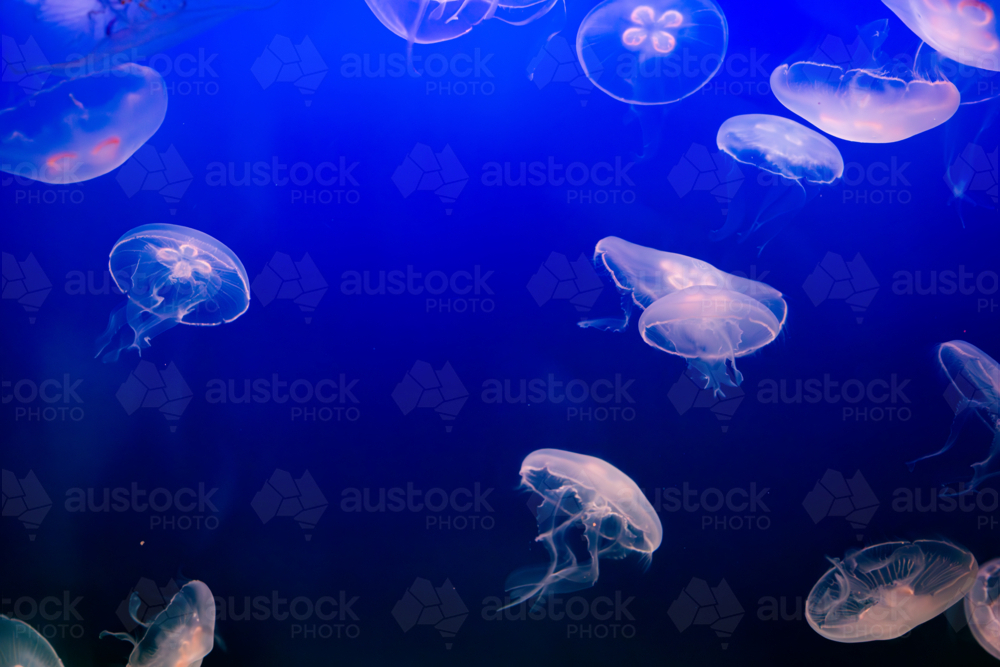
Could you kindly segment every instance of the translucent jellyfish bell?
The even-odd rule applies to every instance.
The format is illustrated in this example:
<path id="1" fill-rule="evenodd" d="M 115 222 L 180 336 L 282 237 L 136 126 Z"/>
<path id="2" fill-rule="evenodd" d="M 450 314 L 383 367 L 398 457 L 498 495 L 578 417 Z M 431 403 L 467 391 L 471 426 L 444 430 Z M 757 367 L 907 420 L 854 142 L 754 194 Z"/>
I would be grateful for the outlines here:
<path id="1" fill-rule="evenodd" d="M 884 4 L 888 7 L 922 40 L 937 52 L 950 59 L 969 66 L 1000 72 L 1000 38 L 998 31 L 996 11 L 998 6 L 994 0 L 883 0 Z"/>
<path id="2" fill-rule="evenodd" d="M 814 586 L 806 601 L 806 617 L 810 626 L 824 638 L 843 643 L 854 643 L 897 638 L 937 616 L 962 599 L 976 580 L 978 565 L 974 556 L 962 548 L 941 541 L 920 540 L 913 542 L 889 542 L 872 546 L 848 555 L 844 560 L 829 559 L 833 566 Z"/>
<path id="3" fill-rule="evenodd" d="M 509 23 L 520 24 L 527 23 L 545 14 L 557 4 L 560 0 L 365 0 L 380 22 L 397 35 L 407 40 L 409 44 L 430 44 L 454 39 L 465 34 L 486 19 L 498 18 Z"/>
<path id="4" fill-rule="evenodd" d="M 143 635 L 137 640 L 127 633 L 101 632 L 101 637 L 110 636 L 129 642 L 134 646 L 129 658 L 128 667 L 200 667 L 203 659 L 214 648 L 214 630 L 216 614 L 215 602 L 210 589 L 202 582 L 196 580 L 186 583 L 172 598 L 166 608 L 147 624 L 142 623 L 136 616 L 141 603 L 137 593 L 133 593 L 129 602 L 129 613 L 133 620 L 144 627 Z"/>
<path id="5" fill-rule="evenodd" d="M 788 109 L 828 134 L 845 140 L 867 143 L 889 143 L 903 140 L 945 123 L 959 109 L 960 95 L 956 86 L 947 80 L 930 81 L 907 77 L 894 77 L 879 69 L 844 69 L 836 65 L 806 61 L 779 65 L 770 76 L 771 89 L 779 101 Z"/>
<path id="6" fill-rule="evenodd" d="M 696 285 L 722 287 L 751 297 L 759 301 L 773 313 L 779 324 L 783 326 L 787 313 L 787 305 L 779 291 L 764 283 L 724 272 L 704 261 L 679 254 L 662 251 L 634 244 L 614 236 L 599 240 L 595 248 L 594 263 L 608 272 L 622 296 L 622 304 L 625 315 L 624 319 L 608 318 L 579 322 L 580 327 L 619 331 L 626 329 L 633 304 L 643 310 L 662 297 Z"/>
<path id="7" fill-rule="evenodd" d="M 662 525 L 654 510 L 637 485 L 624 473 L 599 458 L 556 449 L 543 449 L 532 452 L 524 459 L 520 472 L 523 487 L 534 492 L 539 503 L 536 512 L 539 534 L 535 540 L 544 544 L 550 556 L 549 566 L 524 568 L 513 573 L 507 580 L 506 589 L 511 592 L 512 606 L 536 596 L 538 601 L 551 594 L 569 592 L 593 586 L 599 577 L 599 558 L 623 558 L 630 553 L 637 553 L 648 561 L 662 541 Z"/>
<path id="8" fill-rule="evenodd" d="M 249 281 L 241 261 L 228 247 L 204 233 L 187 227 L 167 224 L 154 224 L 138 227 L 128 232 L 117 241 L 110 254 L 109 270 L 118 288 L 128 296 L 127 302 L 112 312 L 106 332 L 98 339 L 99 355 L 110 346 L 103 358 L 105 362 L 115 361 L 123 349 L 141 350 L 149 346 L 151 338 L 176 325 L 213 326 L 233 321 L 243 314 L 249 306 Z M 127 323 L 134 335 L 117 335 Z"/>
<path id="9" fill-rule="evenodd" d="M 0 111 L 0 170 L 51 184 L 71 184 L 92 179 L 118 168 L 157 131 L 165 118 L 167 103 L 166 87 L 159 73 L 147 67 L 129 63 L 104 71 L 64 81 L 21 102 L 18 106 Z"/>
<path id="10" fill-rule="evenodd" d="M 31 626 L 17 619 L 12 619 L 0 614 L 0 667 L 64 667 L 63 663 L 47 640 Z"/>
<path id="11" fill-rule="evenodd" d="M 911 471 L 917 462 L 935 457 L 949 450 L 956 442 L 963 426 L 970 416 L 976 415 L 994 435 L 987 458 L 971 465 L 974 471 L 973 479 L 957 494 L 946 493 L 945 495 L 959 495 L 972 492 L 986 479 L 999 475 L 1000 457 L 1000 365 L 985 352 L 965 341 L 955 340 L 940 345 L 938 349 L 938 361 L 951 381 L 945 395 L 955 412 L 955 416 L 948 439 L 941 450 L 908 462 Z"/>
<path id="12" fill-rule="evenodd" d="M 780 332 L 782 325 L 771 310 L 755 298 L 721 287 L 699 285 L 680 290 L 659 299 L 645 310 L 639 320 L 639 330 L 646 343 L 667 353 L 683 357 L 690 368 L 698 372 L 704 379 L 706 388 L 712 388 L 716 394 L 722 393 L 722 385 L 739 386 L 743 378 L 735 363 L 736 358 L 751 354 L 774 340 Z"/>
<path id="13" fill-rule="evenodd" d="M 606 0 L 592 9 L 584 19 L 577 34 L 577 53 L 586 74 L 595 85 L 615 99 L 632 104 L 647 105 L 665 104 L 678 101 L 694 93 L 708 82 L 721 67 L 728 44 L 728 25 L 722 9 L 712 0 Z"/>
<path id="14" fill-rule="evenodd" d="M 965 614 L 972 632 L 979 643 L 990 655 L 1000 660 L 1000 559 L 995 559 L 981 566 L 977 579 L 965 599 Z"/>
<path id="15" fill-rule="evenodd" d="M 814 183 L 831 183 L 842 176 L 844 168 L 843 158 L 835 145 L 824 136 L 792 120 L 776 116 L 760 114 L 734 116 L 724 122 L 717 133 L 717 143 L 719 148 L 741 163 L 748 164 L 792 180 L 802 179 Z"/>

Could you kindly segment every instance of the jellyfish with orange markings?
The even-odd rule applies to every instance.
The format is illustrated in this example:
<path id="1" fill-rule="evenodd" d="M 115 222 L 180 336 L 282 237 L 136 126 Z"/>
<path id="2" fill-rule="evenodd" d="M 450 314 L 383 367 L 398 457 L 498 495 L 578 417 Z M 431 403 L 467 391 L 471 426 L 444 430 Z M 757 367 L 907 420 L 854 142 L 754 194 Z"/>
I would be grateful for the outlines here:
<path id="1" fill-rule="evenodd" d="M 167 106 L 166 88 L 161 75 L 151 68 L 129 63 L 104 71 L 64 81 L 27 99 L 17 106 L 0 111 L 0 171 L 50 184 L 63 185 L 86 181 L 106 174 L 120 166 L 158 130 L 165 117 Z"/>

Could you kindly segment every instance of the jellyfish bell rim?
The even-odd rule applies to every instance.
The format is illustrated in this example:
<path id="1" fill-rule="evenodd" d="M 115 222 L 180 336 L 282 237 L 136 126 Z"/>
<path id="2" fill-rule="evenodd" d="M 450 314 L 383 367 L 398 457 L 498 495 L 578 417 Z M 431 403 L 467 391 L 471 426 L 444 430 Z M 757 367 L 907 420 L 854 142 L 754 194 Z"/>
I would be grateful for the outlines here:
<path id="1" fill-rule="evenodd" d="M 32 644 L 30 648 L 36 651 L 33 657 L 42 659 L 41 667 L 64 667 L 64 664 L 49 641 L 32 626 L 18 618 L 9 617 L 4 614 L 0 614 L 0 636 L 10 633 L 23 642 L 27 636 Z M 46 654 L 39 657 L 38 653 Z"/>
<path id="2" fill-rule="evenodd" d="M 955 44 L 947 44 L 926 29 L 925 25 L 918 20 L 923 18 L 909 10 L 911 3 L 897 0 L 882 0 L 883 4 L 915 35 L 935 51 L 945 57 L 967 66 L 987 71 L 1000 72 L 1000 59 L 995 57 L 978 63 L 970 62 L 967 57 L 956 58 L 955 55 L 964 56 L 982 52 L 980 48 L 969 48 L 969 54 L 954 50 Z M 992 13 L 991 19 L 994 26 L 993 34 L 994 46 L 1000 45 L 1000 34 L 997 30 L 998 22 L 997 11 L 1000 7 L 995 8 L 986 2 L 976 0 L 975 4 L 985 5 Z M 955 6 L 945 0 L 950 9 L 960 9 L 969 0 L 963 0 Z M 984 63 L 991 64 L 993 67 L 982 67 Z M 988 19 L 983 25 L 992 22 Z"/>
<path id="3" fill-rule="evenodd" d="M 993 605 L 989 605 L 986 600 L 988 593 L 988 581 L 990 577 L 1000 575 L 1000 558 L 996 558 L 981 565 L 975 582 L 964 599 L 964 607 L 970 630 L 977 641 L 984 650 L 995 658 L 1000 659 L 1000 599 L 994 601 Z M 985 613 L 992 616 L 990 623 L 997 635 L 992 638 L 986 636 L 984 629 L 978 622 L 979 615 L 975 611 L 986 608 Z M 984 582 L 980 587 L 980 578 Z"/>
<path id="4" fill-rule="evenodd" d="M 716 138 L 717 147 L 739 163 L 746 164 L 790 180 L 803 180 L 816 184 L 832 184 L 842 177 L 845 165 L 842 155 L 836 145 L 828 138 L 818 131 L 808 127 L 792 119 L 770 114 L 740 114 L 726 119 L 720 126 Z M 818 160 L 810 163 L 803 161 L 794 164 L 802 173 L 795 174 L 791 169 L 784 171 L 773 168 L 772 164 L 764 160 L 749 161 L 738 156 L 734 153 L 730 142 L 725 142 L 724 138 L 731 135 L 759 150 L 768 148 L 759 144 L 751 144 L 738 133 L 735 126 L 741 121 L 758 123 L 766 121 L 781 125 L 784 133 L 792 131 L 804 133 L 809 141 L 819 143 L 824 148 L 836 155 L 837 159 L 832 165 L 824 165 L 833 174 L 828 180 L 813 178 L 805 173 L 810 166 L 814 167 L 821 164 Z M 781 155 L 788 155 L 783 149 Z"/>
<path id="5" fill-rule="evenodd" d="M 181 322 L 189 326 L 216 326 L 236 320 L 248 310 L 250 302 L 250 288 L 249 279 L 245 268 L 237 254 L 219 240 L 197 229 L 169 223 L 150 223 L 129 230 L 117 240 L 109 253 L 109 271 L 116 286 L 122 293 L 128 295 L 128 291 L 119 282 L 115 271 L 111 265 L 111 260 L 118 248 L 126 242 L 146 238 L 162 238 L 162 234 L 158 235 L 151 233 L 155 231 L 172 233 L 182 235 L 188 240 L 195 238 L 204 248 L 213 250 L 212 256 L 231 269 L 239 276 L 244 288 L 243 292 L 247 295 L 242 310 L 233 316 L 216 322 Z"/>
<path id="6" fill-rule="evenodd" d="M 612 464 L 598 457 L 552 448 L 543 448 L 531 452 L 523 459 L 519 473 L 525 486 L 532 488 L 526 481 L 526 472 L 546 471 L 550 475 L 573 482 L 594 491 L 643 533 L 643 546 L 648 548 L 630 550 L 651 555 L 661 546 L 663 534 L 662 523 L 646 496 L 631 478 Z M 572 472 L 558 468 L 554 470 L 550 465 L 553 461 L 570 461 L 577 458 L 577 463 L 597 466 L 607 473 L 608 478 L 628 488 L 630 500 L 635 510 L 641 510 L 643 520 L 640 524 L 635 517 L 623 508 L 616 498 L 605 495 L 586 479 L 578 479 Z M 545 459 L 535 464 L 531 464 L 538 459 Z"/>
<path id="7" fill-rule="evenodd" d="M 966 341 L 956 339 L 937 345 L 937 355 L 939 363 L 951 382 L 956 383 L 953 374 L 955 365 L 961 365 L 961 370 L 967 369 L 969 364 L 973 362 L 978 363 L 978 368 L 983 370 L 982 375 L 988 379 L 995 394 L 1000 395 L 1000 365 L 988 354 L 976 346 Z M 993 368 L 995 373 L 990 373 L 986 366 Z"/>

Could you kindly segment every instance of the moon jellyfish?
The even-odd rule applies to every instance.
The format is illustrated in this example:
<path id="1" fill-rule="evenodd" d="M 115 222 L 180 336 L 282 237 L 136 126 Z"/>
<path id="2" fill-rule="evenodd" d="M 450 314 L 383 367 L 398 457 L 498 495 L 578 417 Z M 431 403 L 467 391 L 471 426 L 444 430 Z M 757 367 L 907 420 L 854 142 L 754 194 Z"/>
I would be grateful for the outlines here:
<path id="1" fill-rule="evenodd" d="M 1000 659 L 1000 559 L 995 559 L 981 566 L 977 579 L 965 599 L 965 614 L 973 635 L 984 649 L 995 658 Z"/>
<path id="2" fill-rule="evenodd" d="M 972 416 L 977 416 L 993 435 L 992 443 L 986 458 L 971 465 L 974 472 L 972 480 L 958 493 L 946 493 L 942 495 L 962 495 L 972 492 L 985 480 L 1000 474 L 1000 399 L 1000 367 L 994 359 L 978 348 L 964 341 L 956 340 L 941 344 L 938 349 L 938 361 L 950 380 L 946 396 L 955 413 L 949 436 L 942 448 L 933 453 L 908 462 L 911 472 L 918 462 L 938 456 L 949 450 L 956 442 L 965 423 Z"/>
<path id="3" fill-rule="evenodd" d="M 779 291 L 764 283 L 724 272 L 704 261 L 683 255 L 641 246 L 613 236 L 599 240 L 595 248 L 594 263 L 608 273 L 622 296 L 623 318 L 607 318 L 582 321 L 577 324 L 583 328 L 596 328 L 604 330 L 622 331 L 627 327 L 633 305 L 645 309 L 658 299 L 686 288 L 699 285 L 725 288 L 755 298 L 773 313 L 779 324 L 783 326 L 787 313 L 787 305 Z"/>
<path id="4" fill-rule="evenodd" d="M 846 140 L 865 143 L 889 143 L 903 140 L 943 124 L 956 112 L 960 103 L 960 94 L 955 85 L 946 80 L 933 80 L 925 78 L 924 74 L 898 62 L 889 63 L 879 51 L 888 34 L 888 20 L 879 20 L 859 28 L 860 41 L 870 56 L 864 64 L 854 62 L 846 69 L 835 63 L 804 61 L 780 65 L 772 73 L 770 80 L 771 90 L 784 106 L 828 134 Z"/>
<path id="5" fill-rule="evenodd" d="M 143 627 L 142 636 L 137 640 L 127 633 L 101 632 L 101 637 L 111 636 L 131 643 L 134 647 L 129 658 L 128 667 L 200 667 L 203 659 L 214 648 L 214 631 L 216 612 L 215 602 L 210 589 L 202 582 L 195 580 L 187 583 L 173 596 L 166 608 L 149 623 L 144 623 L 136 617 L 141 603 L 138 593 L 133 592 L 129 602 L 129 614 L 134 621 Z"/>
<path id="6" fill-rule="evenodd" d="M 832 183 L 842 176 L 844 168 L 843 158 L 835 145 L 824 136 L 790 119 L 762 114 L 733 116 L 724 122 L 717 133 L 717 147 L 737 162 L 755 167 L 766 173 L 748 181 L 734 199 L 729 209 L 726 224 L 711 235 L 717 240 L 730 236 L 744 225 L 745 218 L 752 214 L 753 221 L 740 238 L 744 240 L 767 223 L 784 215 L 793 215 L 818 193 L 817 185 Z M 770 239 L 778 232 L 776 228 Z"/>
<path id="7" fill-rule="evenodd" d="M 68 184 L 89 180 L 107 173 L 120 166 L 158 130 L 164 119 L 167 107 L 166 87 L 160 74 L 150 68 L 134 64 L 124 64 L 111 70 L 66 80 L 21 102 L 18 106 L 0 111 L 0 170 L 51 184 Z"/>
<path id="8" fill-rule="evenodd" d="M 577 52 L 585 73 L 593 84 L 615 99 L 631 104 L 654 105 L 675 102 L 691 95 L 707 83 L 720 69 L 725 56 L 728 40 L 728 25 L 723 11 L 714 0 L 606 0 L 592 9 L 583 20 L 577 35 Z"/>
<path id="9" fill-rule="evenodd" d="M 63 667 L 63 663 L 47 640 L 31 626 L 17 619 L 12 619 L 0 614 L 0 667 Z"/>
<path id="10" fill-rule="evenodd" d="M 890 9 L 924 42 L 943 56 L 968 66 L 1000 72 L 1000 38 L 998 34 L 995 0 L 883 0 L 884 4 Z"/>
<path id="11" fill-rule="evenodd" d="M 704 388 L 712 388 L 716 395 L 723 394 L 722 385 L 739 386 L 744 378 L 735 363 L 736 358 L 751 354 L 774 340 L 780 332 L 782 324 L 764 304 L 751 296 L 720 287 L 698 285 L 686 288 L 660 298 L 645 310 L 639 320 L 639 329 L 643 339 L 647 344 L 668 353 L 684 358 L 690 368 L 704 380 Z"/>
<path id="12" fill-rule="evenodd" d="M 111 347 L 103 357 L 104 362 L 116 361 L 124 349 L 141 350 L 150 346 L 150 339 L 175 325 L 214 326 L 233 321 L 247 310 L 249 303 L 249 282 L 243 264 L 231 250 L 214 238 L 194 229 L 171 224 L 151 224 L 131 229 L 117 241 L 110 254 L 109 269 L 117 287 L 129 298 L 111 313 L 107 329 L 98 340 L 98 354 Z"/>
<path id="13" fill-rule="evenodd" d="M 850 554 L 842 561 L 835 558 L 829 559 L 833 566 L 814 586 L 806 601 L 806 617 L 810 626 L 824 638 L 843 643 L 854 643 L 897 638 L 937 616 L 962 599 L 976 581 L 978 565 L 974 556 L 964 549 L 942 541 L 920 540 L 912 542 L 886 542 Z"/>
<path id="14" fill-rule="evenodd" d="M 520 472 L 523 487 L 533 491 L 538 502 L 536 512 L 539 534 L 535 541 L 545 544 L 550 560 L 548 566 L 523 568 L 508 576 L 506 590 L 511 592 L 511 607 L 536 596 L 536 603 L 549 595 L 584 589 L 595 585 L 599 575 L 599 559 L 604 558 L 620 559 L 631 553 L 639 554 L 648 562 L 661 543 L 662 526 L 654 510 L 637 485 L 624 473 L 599 458 L 556 449 L 542 449 L 530 453 L 523 461 Z"/>

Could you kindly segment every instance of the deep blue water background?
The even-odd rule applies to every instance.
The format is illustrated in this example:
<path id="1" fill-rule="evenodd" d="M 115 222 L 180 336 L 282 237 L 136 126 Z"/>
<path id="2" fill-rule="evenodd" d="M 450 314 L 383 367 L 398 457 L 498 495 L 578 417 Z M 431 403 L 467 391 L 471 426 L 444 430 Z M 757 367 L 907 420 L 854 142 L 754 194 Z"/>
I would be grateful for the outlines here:
<path id="1" fill-rule="evenodd" d="M 667 177 L 693 143 L 711 147 L 720 122 L 738 113 L 789 114 L 766 89 L 766 74 L 791 54 L 808 51 L 829 35 L 854 40 L 854 26 L 890 15 L 881 3 L 727 2 L 731 57 L 758 58 L 762 69 L 745 75 L 722 72 L 704 93 L 640 116 L 596 89 L 582 96 L 562 82 L 538 87 L 525 73 L 552 28 L 547 20 L 521 28 L 490 21 L 456 41 L 416 48 L 416 53 L 489 57 L 480 78 L 344 77 L 344 59 L 405 53 L 405 43 L 382 26 L 361 0 L 335 3 L 281 3 L 265 11 L 244 13 L 165 52 L 172 58 L 205 50 L 214 74 L 164 77 L 174 87 L 166 120 L 150 143 L 162 153 L 172 144 L 193 176 L 180 202 L 168 203 L 154 191 L 127 196 L 113 174 L 70 188 L 4 182 L 1 248 L 22 261 L 32 252 L 53 286 L 33 321 L 14 299 L 2 303 L 3 381 L 77 379 L 82 420 L 34 420 L 4 385 L 2 463 L 20 479 L 33 470 L 54 504 L 38 530 L 27 531 L 13 516 L 3 518 L 2 611 L 46 628 L 67 666 L 124 664 L 128 647 L 96 636 L 102 629 L 123 630 L 115 611 L 140 579 L 198 578 L 242 610 L 244 597 L 356 597 L 354 620 L 220 620 L 216 626 L 229 651 L 214 650 L 205 665 L 627 663 L 742 665 L 923 663 L 986 664 L 968 630 L 939 616 L 900 640 L 854 645 L 824 641 L 794 611 L 827 566 L 824 557 L 888 539 L 946 538 L 971 550 L 981 562 L 1000 556 L 996 482 L 965 510 L 930 505 L 942 482 L 967 479 L 966 466 L 987 450 L 990 434 L 979 422 L 966 425 L 955 454 L 908 471 L 904 462 L 941 446 L 952 418 L 934 345 L 958 338 L 1000 355 L 1000 293 L 995 291 L 1000 223 L 995 201 L 976 192 L 984 206 L 956 205 L 942 176 L 970 141 L 995 151 L 998 126 L 980 129 L 989 109 L 963 107 L 947 125 L 893 145 L 837 143 L 847 163 L 907 165 L 896 184 L 833 185 L 812 201 L 759 255 L 755 243 L 708 239 L 725 218 L 707 191 L 679 195 Z M 698 406 L 680 414 L 668 397 L 684 364 L 643 344 L 634 328 L 616 335 L 575 327 L 582 314 L 560 299 L 538 305 L 526 285 L 553 251 L 575 259 L 608 235 L 706 260 L 723 270 L 755 276 L 786 293 L 790 315 L 782 338 L 741 362 L 746 395 L 729 422 Z M 484 612 L 512 569 L 545 560 L 517 473 L 525 454 L 548 446 L 599 456 L 626 472 L 654 501 L 657 489 L 769 489 L 756 512 L 660 511 L 665 537 L 647 572 L 636 559 L 602 562 L 598 585 L 575 594 L 585 600 L 633 596 L 627 617 L 575 623 L 619 637 L 580 638 L 566 620 L 489 620 Z M 142 358 L 162 369 L 173 362 L 194 394 L 179 420 L 169 422 L 154 408 L 127 414 L 115 394 L 139 361 L 132 352 L 108 366 L 93 358 L 93 342 L 122 296 L 100 289 L 108 250 L 125 230 L 146 223 L 175 223 L 203 230 L 235 250 L 253 281 L 277 252 L 310 256 L 330 287 L 308 322 L 292 301 L 252 302 L 248 313 L 229 325 L 201 330 L 181 326 L 158 336 Z M 293 186 L 212 186 L 205 180 L 214 163 L 272 162 L 355 162 L 357 204 L 293 202 Z M 205 397 L 210 382 L 268 378 L 355 381 L 356 421 L 293 419 L 289 403 L 218 404 Z M 630 163 L 629 203 L 579 203 L 565 186 L 486 187 L 481 178 L 488 163 L 548 161 Z M 210 530 L 152 526 L 153 512 L 68 512 L 68 489 L 198 487 L 216 488 Z M 341 290 L 345 272 L 407 270 L 490 273 L 475 312 L 439 312 L 421 295 L 349 295 Z M 492 405 L 483 400 L 484 383 L 549 378 L 632 382 L 616 420 L 553 403 Z M 839 382 L 907 381 L 903 394 L 892 413 L 844 416 L 844 403 L 764 403 L 760 383 L 825 377 Z M 344 490 L 407 487 L 492 490 L 482 512 L 445 512 L 447 529 L 433 512 L 344 512 Z M 402 631 L 391 611 L 416 577 L 452 584 L 470 612 L 449 649 L 431 626 Z M 305 531 L 287 517 L 262 522 L 250 502 L 276 469 L 311 474 L 330 505 L 314 529 Z M 418 359 L 439 369 L 449 361 L 470 395 L 455 420 L 446 423 L 428 408 L 402 415 L 391 392 Z M 470 178 L 450 210 L 430 191 L 403 196 L 391 176 L 416 143 L 453 150 Z M 827 253 L 863 258 L 879 285 L 862 322 L 841 299 L 814 305 L 802 285 Z M 311 39 L 329 70 L 313 95 L 281 82 L 262 88 L 250 67 L 276 35 Z M 728 583 L 745 614 L 726 644 L 705 625 L 679 630 L 668 609 L 693 578 Z M 863 475 L 879 503 L 867 527 L 855 530 L 840 516 L 813 522 L 802 503 L 827 470 Z M 896 274 L 929 276 L 961 268 L 983 279 L 973 294 L 905 294 Z M 77 618 L 31 616 L 31 600 L 82 596 Z M 4 0 L 4 32 L 21 44 L 34 29 L 21 7 Z M 891 22 L 888 52 L 913 52 L 918 42 L 898 21 Z M 66 286 L 72 272 L 93 272 L 97 294 L 74 295 Z M 591 314 L 614 315 L 618 298 L 606 284 Z M 82 192 L 83 203 L 44 204 L 46 191 Z M 570 37 L 592 3 L 571 3 L 565 34 Z M 764 620 L 771 600 L 784 600 L 787 619 Z M 20 87 L 4 84 L 5 104 L 24 99 Z M 326 623 L 330 639 L 301 635 Z M 922 498 L 921 509 L 899 504 L 908 493 Z M 657 130 L 662 139 L 638 157 Z"/>

